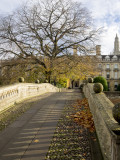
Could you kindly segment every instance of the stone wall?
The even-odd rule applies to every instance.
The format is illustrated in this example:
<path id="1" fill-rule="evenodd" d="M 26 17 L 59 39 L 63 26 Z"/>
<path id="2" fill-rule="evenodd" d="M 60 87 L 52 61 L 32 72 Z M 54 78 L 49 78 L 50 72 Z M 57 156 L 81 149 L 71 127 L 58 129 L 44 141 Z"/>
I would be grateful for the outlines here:
<path id="1" fill-rule="evenodd" d="M 112 91 L 114 92 L 108 91 L 103 92 L 105 93 L 105 94 L 108 98 L 115 97 L 119 97 L 120 99 L 120 91 Z"/>
<path id="2" fill-rule="evenodd" d="M 120 126 L 114 119 L 112 115 L 112 109 L 114 105 L 106 96 L 104 93 L 94 93 L 93 88 L 93 84 L 89 84 L 89 83 L 83 87 L 83 91 L 85 95 L 88 100 L 91 112 L 92 112 L 94 120 L 96 130 L 100 145 L 104 160 L 120 160 Z"/>
<path id="3" fill-rule="evenodd" d="M 0 112 L 1 112 L 17 102 L 22 101 L 26 99 L 31 97 L 36 96 L 43 94 L 47 92 L 57 92 L 60 90 L 56 87 L 55 87 L 52 85 L 48 83 L 37 84 L 27 83 L 18 83 L 20 84 L 9 85 L 11 86 L 1 87 L 0 90 Z"/>

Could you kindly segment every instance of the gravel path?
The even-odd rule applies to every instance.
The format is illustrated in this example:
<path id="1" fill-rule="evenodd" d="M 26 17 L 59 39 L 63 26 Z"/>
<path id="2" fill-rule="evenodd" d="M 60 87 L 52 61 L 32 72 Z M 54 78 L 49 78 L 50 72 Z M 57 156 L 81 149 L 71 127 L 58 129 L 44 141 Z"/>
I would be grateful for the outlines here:
<path id="1" fill-rule="evenodd" d="M 86 128 L 84 128 L 76 123 L 75 123 L 71 117 L 76 111 L 75 109 L 74 111 L 73 104 L 76 102 L 72 100 L 72 101 L 67 102 L 66 107 L 65 105 L 64 111 L 58 123 L 53 139 L 47 155 L 46 160 L 92 160 L 91 148 L 89 132 Z M 94 140 L 96 140 L 94 136 Z"/>

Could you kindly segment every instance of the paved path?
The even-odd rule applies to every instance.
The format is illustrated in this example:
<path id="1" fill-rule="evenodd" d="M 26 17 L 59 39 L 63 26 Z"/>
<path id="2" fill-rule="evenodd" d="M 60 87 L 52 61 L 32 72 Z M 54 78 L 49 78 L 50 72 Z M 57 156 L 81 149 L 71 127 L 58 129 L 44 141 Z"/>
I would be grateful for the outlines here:
<path id="1" fill-rule="evenodd" d="M 48 93 L 44 95 L 42 95 L 40 100 L 31 107 L 31 109 L 26 112 L 11 125 L 6 129 L 0 133 L 0 160 L 44 160 L 50 144 L 52 138 L 58 121 L 60 117 L 61 113 L 64 108 L 66 101 L 68 101 L 72 99 L 77 99 L 83 96 L 81 94 L 78 90 L 68 90 L 68 92 L 54 93 Z"/>

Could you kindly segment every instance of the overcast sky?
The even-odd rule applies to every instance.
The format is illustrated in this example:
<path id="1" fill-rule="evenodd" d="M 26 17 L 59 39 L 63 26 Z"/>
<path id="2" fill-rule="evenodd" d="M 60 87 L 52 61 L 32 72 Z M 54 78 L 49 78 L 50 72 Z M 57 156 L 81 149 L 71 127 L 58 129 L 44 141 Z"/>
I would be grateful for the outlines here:
<path id="1" fill-rule="evenodd" d="M 120 0 L 75 0 L 82 2 L 82 4 L 90 10 L 94 19 L 95 25 L 98 27 L 96 28 L 104 27 L 104 34 L 102 34 L 101 38 L 101 42 L 99 43 L 101 46 L 102 54 L 110 54 L 110 52 L 113 52 L 114 44 L 114 39 L 117 32 L 119 38 L 120 40 Z M 18 6 L 22 4 L 22 2 L 28 1 L 26 0 L 0 0 L 0 14 L 4 14 L 12 12 L 15 8 L 20 7 Z"/>

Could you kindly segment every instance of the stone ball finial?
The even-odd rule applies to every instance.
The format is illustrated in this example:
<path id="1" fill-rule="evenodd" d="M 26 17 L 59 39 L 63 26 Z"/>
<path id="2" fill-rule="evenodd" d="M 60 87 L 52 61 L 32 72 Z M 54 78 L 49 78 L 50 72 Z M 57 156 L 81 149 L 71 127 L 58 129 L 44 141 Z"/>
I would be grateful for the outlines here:
<path id="1" fill-rule="evenodd" d="M 114 118 L 120 125 L 120 103 L 117 104 L 113 107 L 112 112 Z"/>
<path id="2" fill-rule="evenodd" d="M 93 89 L 95 93 L 101 93 L 103 90 L 103 85 L 100 83 L 96 83 L 93 85 Z"/>
<path id="3" fill-rule="evenodd" d="M 24 78 L 22 77 L 21 76 L 18 80 L 20 83 L 24 82 Z"/>
<path id="4" fill-rule="evenodd" d="M 41 82 L 37 79 L 35 82 L 36 83 L 37 83 Z"/>
<path id="5" fill-rule="evenodd" d="M 93 78 L 89 77 L 88 79 L 88 83 L 93 83 Z"/>

